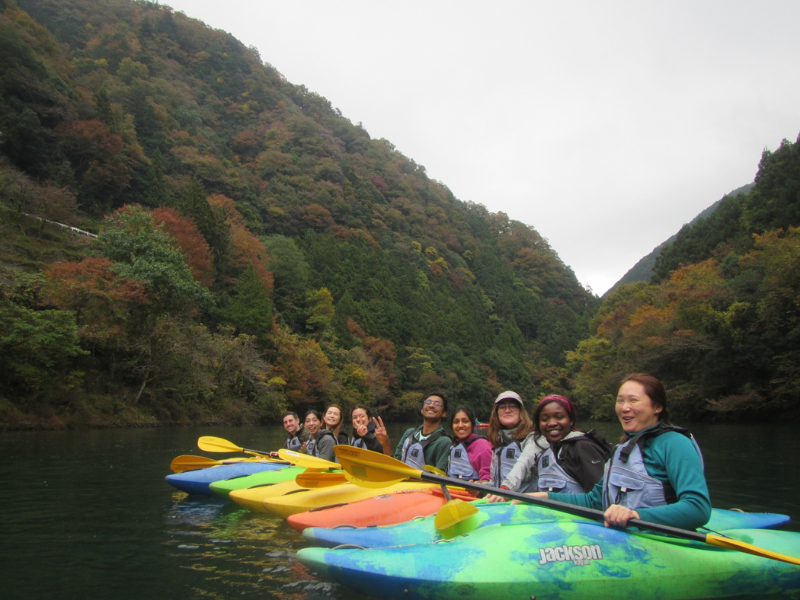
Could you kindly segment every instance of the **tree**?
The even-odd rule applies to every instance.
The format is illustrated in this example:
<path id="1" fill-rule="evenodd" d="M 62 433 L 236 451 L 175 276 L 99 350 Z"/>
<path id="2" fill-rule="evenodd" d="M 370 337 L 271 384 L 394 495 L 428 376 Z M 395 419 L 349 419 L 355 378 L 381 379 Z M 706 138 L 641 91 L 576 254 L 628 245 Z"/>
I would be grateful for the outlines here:
<path id="1" fill-rule="evenodd" d="M 251 263 L 242 273 L 234 289 L 234 295 L 223 311 L 224 320 L 235 326 L 237 332 L 252 335 L 263 347 L 273 324 L 271 303 L 257 272 Z"/>

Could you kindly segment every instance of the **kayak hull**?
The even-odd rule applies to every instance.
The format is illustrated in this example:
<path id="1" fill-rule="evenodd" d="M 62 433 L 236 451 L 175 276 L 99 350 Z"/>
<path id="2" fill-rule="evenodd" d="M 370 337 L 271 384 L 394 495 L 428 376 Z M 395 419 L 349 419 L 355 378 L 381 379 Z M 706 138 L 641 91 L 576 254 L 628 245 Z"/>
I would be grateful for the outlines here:
<path id="1" fill-rule="evenodd" d="M 165 480 L 172 486 L 187 493 L 210 496 L 214 495 L 210 488 L 210 484 L 217 481 L 264 471 L 275 471 L 285 468 L 285 464 L 270 462 L 247 461 L 215 466 L 204 469 L 199 469 L 166 475 Z"/>
<path id="2" fill-rule="evenodd" d="M 263 471 L 247 475 L 238 476 L 214 482 L 210 484 L 210 490 L 214 493 L 224 498 L 229 498 L 229 494 L 233 491 L 257 486 L 270 485 L 290 480 L 294 480 L 296 476 L 306 470 L 304 467 L 290 466 L 279 470 Z"/>
<path id="3" fill-rule="evenodd" d="M 434 516 L 412 520 L 391 526 L 360 526 L 356 528 L 312 527 L 303 530 L 303 536 L 319 545 L 330 547 L 346 544 L 370 548 L 376 548 L 433 543 L 475 529 L 500 524 L 521 524 L 535 522 L 567 520 L 582 520 L 548 508 L 531 504 L 518 504 L 504 503 L 488 504 L 477 502 L 479 517 L 451 531 L 439 532 L 434 525 Z M 733 529 L 758 529 L 781 526 L 791 520 L 785 515 L 766 513 L 748 513 L 714 508 L 707 529 L 714 531 Z"/>
<path id="4" fill-rule="evenodd" d="M 800 591 L 800 566 L 695 542 L 605 527 L 599 523 L 577 520 L 533 524 L 493 525 L 444 543 L 380 549 L 345 549 L 305 548 L 298 552 L 297 558 L 313 571 L 365 594 L 381 590 L 381 598 L 429 598 L 462 600 L 491 598 L 497 600 L 526 598 L 571 599 L 625 597 L 671 599 L 727 597 L 744 593 L 775 594 Z M 800 557 L 800 533 L 741 529 L 725 532 L 733 537 L 777 552 Z"/>

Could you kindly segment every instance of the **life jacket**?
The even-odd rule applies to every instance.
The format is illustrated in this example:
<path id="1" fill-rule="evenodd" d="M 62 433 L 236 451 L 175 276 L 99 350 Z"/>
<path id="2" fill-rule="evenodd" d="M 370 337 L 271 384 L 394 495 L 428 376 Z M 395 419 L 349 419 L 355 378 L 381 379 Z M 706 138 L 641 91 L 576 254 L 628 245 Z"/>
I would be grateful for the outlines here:
<path id="1" fill-rule="evenodd" d="M 448 476 L 470 480 L 480 480 L 480 475 L 470 461 L 467 449 L 470 444 L 478 438 L 473 438 L 466 446 L 461 442 L 451 445 L 446 473 L 447 471 Z"/>
<path id="2" fill-rule="evenodd" d="M 371 434 L 374 436 L 374 431 L 376 427 L 374 423 L 370 422 L 367 427 L 368 430 L 366 435 L 363 437 L 358 436 L 356 428 L 353 429 L 354 437 L 350 438 L 349 445 L 359 448 L 363 448 L 369 450 L 376 449 L 376 446 L 370 448 L 365 438 Z M 381 446 L 381 452 L 382 448 L 380 442 L 374 441 L 377 442 L 377 446 Z"/>
<path id="3" fill-rule="evenodd" d="M 633 510 L 640 508 L 650 508 L 675 503 L 678 499 L 672 485 L 667 481 L 662 481 L 649 476 L 644 463 L 642 449 L 645 440 L 673 431 L 681 434 L 691 439 L 703 464 L 703 459 L 699 446 L 690 432 L 683 428 L 667 425 L 661 425 L 656 428 L 642 433 L 617 446 L 611 458 L 605 465 L 603 497 L 603 511 L 613 504 L 618 504 Z"/>
<path id="4" fill-rule="evenodd" d="M 507 445 L 498 447 L 494 451 L 495 471 L 494 469 L 495 480 L 491 483 L 496 487 L 500 487 L 503 481 L 510 472 L 521 453 L 521 448 L 519 442 L 515 440 Z"/>
<path id="5" fill-rule="evenodd" d="M 324 435 L 331 436 L 334 440 L 334 444 L 337 445 L 338 441 L 331 431 L 325 429 L 321 429 L 315 439 L 311 439 L 307 442 L 306 451 L 307 454 L 315 457 L 319 457 L 317 449 L 317 443 Z M 335 463 L 339 461 L 334 458 Z"/>
<path id="6" fill-rule="evenodd" d="M 414 441 L 416 434 L 422 431 L 422 426 L 420 426 L 405 438 L 402 450 L 402 461 L 408 465 L 423 471 L 425 464 L 424 449 L 432 442 L 445 434 L 443 429 L 438 429 L 432 433 L 424 441 Z"/>
<path id="7" fill-rule="evenodd" d="M 558 450 L 558 456 L 551 445 L 537 456 L 537 491 L 543 491 L 573 494 L 580 494 L 584 493 L 583 487 L 576 479 L 566 472 L 559 463 L 560 454 L 563 447 L 560 442 L 557 446 Z M 611 445 L 601 436 L 593 430 L 561 440 L 562 442 L 574 444 L 581 440 L 588 440 L 597 445 L 602 447 L 606 457 L 610 453 Z"/>
<path id="8" fill-rule="evenodd" d="M 290 450 L 295 452 L 299 451 L 303 443 L 298 436 L 303 432 L 303 428 L 301 425 L 300 427 L 294 436 L 287 438 L 286 444 L 286 448 Z"/>

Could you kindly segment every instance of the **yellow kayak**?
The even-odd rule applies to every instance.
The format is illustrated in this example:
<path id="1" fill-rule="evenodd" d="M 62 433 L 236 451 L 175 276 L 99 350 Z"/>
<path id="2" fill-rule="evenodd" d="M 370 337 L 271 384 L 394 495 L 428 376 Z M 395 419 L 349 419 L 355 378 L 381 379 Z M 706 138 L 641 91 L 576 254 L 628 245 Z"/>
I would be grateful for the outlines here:
<path id="1" fill-rule="evenodd" d="M 309 491 L 297 484 L 295 479 L 269 485 L 261 485 L 243 489 L 232 490 L 229 495 L 229 499 L 240 505 L 256 512 L 268 512 L 264 506 L 264 502 L 273 497 L 300 491 Z"/>
<path id="2" fill-rule="evenodd" d="M 420 482 L 403 481 L 386 487 L 378 488 L 367 488 L 348 483 L 317 489 L 305 489 L 301 488 L 283 493 L 264 495 L 255 500 L 255 494 L 246 494 L 255 490 L 236 491 L 237 496 L 248 496 L 250 501 L 247 505 L 249 509 L 261 512 L 270 512 L 283 518 L 287 518 L 294 514 L 314 509 L 318 509 L 333 505 L 352 502 L 376 496 L 400 491 L 429 489 L 438 485 Z M 232 500 L 235 493 L 231 493 Z M 244 503 L 237 499 L 239 503 Z"/>

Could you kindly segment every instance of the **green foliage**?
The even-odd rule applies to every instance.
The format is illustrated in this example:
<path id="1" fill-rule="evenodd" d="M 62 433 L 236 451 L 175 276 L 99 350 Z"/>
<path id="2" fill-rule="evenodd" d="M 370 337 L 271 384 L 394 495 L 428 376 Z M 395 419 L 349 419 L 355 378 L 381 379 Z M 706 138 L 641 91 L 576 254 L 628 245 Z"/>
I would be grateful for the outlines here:
<path id="1" fill-rule="evenodd" d="M 266 344 L 272 325 L 272 306 L 256 270 L 250 264 L 243 272 L 234 290 L 234 295 L 223 311 L 224 320 L 234 326 L 237 332 L 254 336 L 260 345 Z"/>

